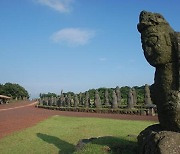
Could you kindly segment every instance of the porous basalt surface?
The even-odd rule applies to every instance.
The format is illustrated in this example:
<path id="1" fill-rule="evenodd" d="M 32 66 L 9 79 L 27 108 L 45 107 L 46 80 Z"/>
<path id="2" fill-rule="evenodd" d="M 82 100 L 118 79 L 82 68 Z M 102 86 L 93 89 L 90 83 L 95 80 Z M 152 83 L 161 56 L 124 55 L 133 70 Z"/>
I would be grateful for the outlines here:
<path id="1" fill-rule="evenodd" d="M 138 137 L 139 153 L 140 154 L 178 154 L 180 151 L 180 133 L 170 131 L 166 131 L 158 124 L 150 126 L 141 132 Z"/>
<path id="2" fill-rule="evenodd" d="M 154 83 L 151 87 L 151 96 L 153 103 L 157 104 L 158 116 L 161 125 L 163 129 L 173 131 L 180 132 L 180 95 L 179 88 L 180 90 L 179 83 L 179 52 L 178 43 L 178 39 L 179 33 L 175 32 L 170 26 L 168 22 L 165 20 L 163 16 L 158 13 L 154 13 L 142 11 L 139 18 L 138 30 L 141 34 L 142 48 L 143 48 L 145 57 L 149 64 L 156 68 L 155 74 Z"/>

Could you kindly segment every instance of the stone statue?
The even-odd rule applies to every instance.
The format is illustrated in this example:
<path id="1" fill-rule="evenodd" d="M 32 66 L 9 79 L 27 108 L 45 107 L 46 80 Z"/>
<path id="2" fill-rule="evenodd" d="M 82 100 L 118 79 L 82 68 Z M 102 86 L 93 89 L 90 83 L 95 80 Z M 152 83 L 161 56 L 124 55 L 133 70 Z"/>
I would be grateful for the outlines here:
<path id="1" fill-rule="evenodd" d="M 74 107 L 74 98 L 72 96 L 71 101 L 71 107 Z"/>
<path id="2" fill-rule="evenodd" d="M 79 100 L 77 95 L 75 93 L 74 103 L 74 107 L 78 107 L 79 103 Z"/>
<path id="3" fill-rule="evenodd" d="M 58 96 L 57 99 L 57 106 L 60 107 L 61 105 L 60 96 Z"/>
<path id="4" fill-rule="evenodd" d="M 96 108 L 100 108 L 101 106 L 101 100 L 99 94 L 99 93 L 96 89 L 95 93 L 95 97 L 94 101 L 95 105 Z"/>
<path id="5" fill-rule="evenodd" d="M 156 68 L 155 73 L 154 83 L 151 87 L 151 96 L 152 100 L 157 106 L 158 117 L 160 124 L 153 125 L 148 127 L 139 134 L 137 138 L 139 147 L 139 154 L 174 154 L 179 153 L 180 149 L 180 86 L 180 76 L 179 72 L 180 62 L 180 33 L 176 32 L 172 29 L 167 21 L 166 21 L 161 14 L 142 11 L 139 19 L 138 30 L 141 34 L 142 48 L 143 48 L 145 57 L 149 63 L 151 65 Z"/>
<path id="6" fill-rule="evenodd" d="M 49 106 L 53 105 L 51 103 L 51 99 L 52 98 L 48 97 L 48 106 Z"/>
<path id="7" fill-rule="evenodd" d="M 57 97 L 54 97 L 54 106 L 58 105 L 57 104 Z"/>
<path id="8" fill-rule="evenodd" d="M 168 130 L 180 132 L 180 83 L 179 65 L 180 55 L 180 41 L 179 39 L 180 33 L 176 32 L 170 27 L 169 23 L 165 20 L 163 16 L 157 13 L 153 13 L 144 11 L 142 11 L 140 15 L 139 22 L 138 27 L 137 25 L 138 30 L 141 34 L 142 47 L 144 51 L 145 57 L 149 64 L 156 68 L 155 74 L 154 83 L 151 87 L 151 96 L 153 103 L 157 104 L 158 117 L 161 125 L 163 129 Z"/>
<path id="9" fill-rule="evenodd" d="M 89 96 L 89 92 L 87 91 L 85 95 L 85 102 L 84 106 L 87 108 L 89 108 L 90 102 Z"/>
<path id="10" fill-rule="evenodd" d="M 113 101 L 112 99 L 112 107 L 113 109 L 117 109 L 118 107 L 117 96 L 114 90 L 113 89 L 112 97 Z"/>
<path id="11" fill-rule="evenodd" d="M 152 101 L 150 95 L 150 90 L 148 85 L 146 84 L 145 83 L 144 94 L 144 100 L 145 106 L 151 105 L 152 103 Z"/>
<path id="12" fill-rule="evenodd" d="M 83 99 L 81 91 L 79 94 L 79 104 L 82 105 L 83 105 Z"/>
<path id="13" fill-rule="evenodd" d="M 120 88 L 117 86 L 115 90 L 117 98 L 117 101 L 118 105 L 121 105 L 121 95 Z"/>
<path id="14" fill-rule="evenodd" d="M 54 98 L 55 97 L 51 96 L 50 101 L 51 106 L 54 105 Z"/>
<path id="15" fill-rule="evenodd" d="M 137 96 L 135 88 L 132 88 L 133 101 L 133 104 L 136 105 L 137 105 Z"/>
<path id="16" fill-rule="evenodd" d="M 45 96 L 43 105 L 48 105 L 48 98 L 46 97 Z"/>
<path id="17" fill-rule="evenodd" d="M 61 90 L 60 101 L 60 106 L 65 106 L 65 98 L 63 92 L 63 90 Z"/>
<path id="18" fill-rule="evenodd" d="M 130 109 L 134 108 L 133 95 L 131 87 L 129 90 L 128 96 L 128 100 L 127 107 Z"/>
<path id="19" fill-rule="evenodd" d="M 66 107 L 70 107 L 70 98 L 69 100 L 68 95 L 65 95 L 65 105 Z"/>
<path id="20" fill-rule="evenodd" d="M 69 93 L 67 96 L 67 106 L 70 107 L 71 107 L 71 95 Z"/>
<path id="21" fill-rule="evenodd" d="M 105 92 L 105 106 L 109 106 L 110 105 L 109 102 L 109 96 L 108 89 L 106 89 Z"/>

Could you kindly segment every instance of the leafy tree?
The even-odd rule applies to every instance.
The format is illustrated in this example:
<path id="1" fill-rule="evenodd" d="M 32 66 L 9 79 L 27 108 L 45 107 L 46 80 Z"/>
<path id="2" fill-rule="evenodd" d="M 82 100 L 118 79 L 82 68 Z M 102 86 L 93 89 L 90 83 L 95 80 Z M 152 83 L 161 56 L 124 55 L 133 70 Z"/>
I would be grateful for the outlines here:
<path id="1" fill-rule="evenodd" d="M 121 89 L 121 93 L 122 101 L 121 99 L 122 104 L 127 104 L 127 100 L 128 94 L 130 87 L 128 86 L 123 86 L 125 87 L 121 87 L 120 91 Z"/>
<path id="2" fill-rule="evenodd" d="M 3 87 L 4 87 L 1 83 L 0 86 L 0 94 L 4 94 L 4 90 Z"/>
<path id="3" fill-rule="evenodd" d="M 137 95 L 137 104 L 143 104 L 144 102 L 144 92 L 145 86 L 139 86 L 141 87 L 136 86 L 132 87 L 135 88 Z"/>
<path id="4" fill-rule="evenodd" d="M 88 91 L 90 100 L 94 100 L 95 99 L 95 95 L 94 95 L 96 90 L 95 89 L 91 89 L 89 90 Z"/>
<path id="5" fill-rule="evenodd" d="M 43 93 L 40 93 L 39 97 L 40 95 L 40 98 L 45 98 L 46 97 L 51 98 L 52 97 L 56 97 L 58 96 L 54 93 L 52 93 L 48 92 L 47 94 Z"/>
<path id="6" fill-rule="evenodd" d="M 0 94 L 6 95 L 12 97 L 13 99 L 18 98 L 18 99 L 22 99 L 26 97 L 27 98 L 29 98 L 29 96 L 28 92 L 25 90 L 26 89 L 18 84 L 8 83 L 3 84 L 5 85 L 0 84 Z"/>
<path id="7" fill-rule="evenodd" d="M 73 97 L 75 94 L 72 92 L 70 91 L 66 93 L 62 93 L 65 95 L 71 95 Z"/>
<path id="8" fill-rule="evenodd" d="M 98 88 L 99 95 L 102 103 L 103 105 L 105 101 L 105 94 L 106 88 L 102 87 L 104 88 Z"/>

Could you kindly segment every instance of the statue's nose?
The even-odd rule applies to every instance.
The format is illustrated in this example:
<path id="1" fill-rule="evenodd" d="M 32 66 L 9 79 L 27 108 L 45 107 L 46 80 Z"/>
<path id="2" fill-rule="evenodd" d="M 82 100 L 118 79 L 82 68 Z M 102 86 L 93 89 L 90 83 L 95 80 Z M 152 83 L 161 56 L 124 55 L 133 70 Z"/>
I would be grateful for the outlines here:
<path id="1" fill-rule="evenodd" d="M 147 17 L 148 12 L 147 11 L 143 11 L 140 13 L 139 19 L 140 23 L 145 17 Z"/>

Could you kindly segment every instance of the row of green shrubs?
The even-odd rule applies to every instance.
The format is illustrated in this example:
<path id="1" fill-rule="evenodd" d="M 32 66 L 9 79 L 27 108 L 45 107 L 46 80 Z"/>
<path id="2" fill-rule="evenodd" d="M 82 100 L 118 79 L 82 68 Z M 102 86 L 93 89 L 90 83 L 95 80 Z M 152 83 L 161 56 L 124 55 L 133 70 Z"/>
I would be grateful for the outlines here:
<path id="1" fill-rule="evenodd" d="M 111 113 L 118 114 L 124 114 L 139 115 L 149 115 L 149 113 L 148 109 L 117 109 L 101 108 L 89 108 L 75 107 L 77 108 L 73 107 L 65 107 L 49 106 L 42 105 L 38 105 L 35 107 L 41 108 L 53 110 L 67 111 L 78 112 L 83 112 L 98 113 L 109 113 L 113 114 Z"/>

